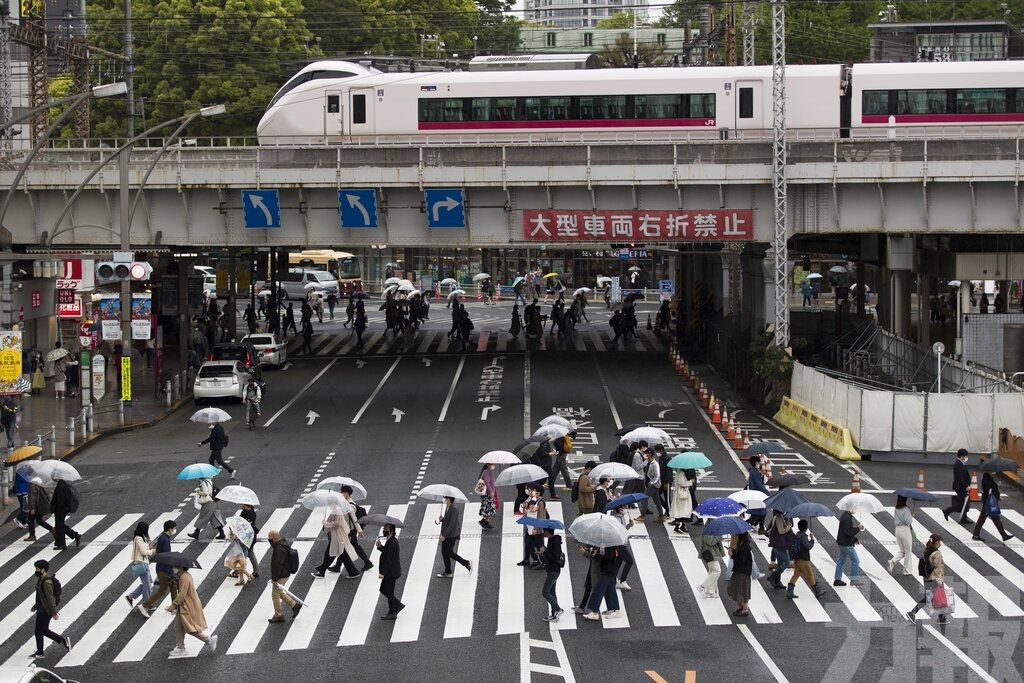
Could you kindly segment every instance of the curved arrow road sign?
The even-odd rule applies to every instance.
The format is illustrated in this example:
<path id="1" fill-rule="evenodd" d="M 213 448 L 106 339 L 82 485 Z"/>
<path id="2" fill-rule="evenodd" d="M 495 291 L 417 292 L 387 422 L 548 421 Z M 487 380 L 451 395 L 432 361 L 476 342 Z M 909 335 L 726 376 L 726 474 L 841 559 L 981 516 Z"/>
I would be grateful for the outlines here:
<path id="1" fill-rule="evenodd" d="M 425 209 L 429 228 L 465 228 L 465 196 L 462 188 L 433 188 L 424 190 Z"/>

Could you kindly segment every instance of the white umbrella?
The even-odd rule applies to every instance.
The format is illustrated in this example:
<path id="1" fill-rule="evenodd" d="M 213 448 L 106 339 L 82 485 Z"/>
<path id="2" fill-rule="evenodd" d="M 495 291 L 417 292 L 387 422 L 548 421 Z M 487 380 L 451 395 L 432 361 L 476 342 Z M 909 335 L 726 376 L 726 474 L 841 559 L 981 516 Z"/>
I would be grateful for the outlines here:
<path id="1" fill-rule="evenodd" d="M 589 475 L 592 481 L 600 481 L 601 477 L 620 481 L 632 479 L 639 479 L 640 475 L 630 466 L 623 463 L 611 462 L 598 464 Z"/>
<path id="2" fill-rule="evenodd" d="M 959 280 L 952 280 L 947 283 L 949 287 L 960 287 L 961 285 L 961 281 Z"/>
<path id="3" fill-rule="evenodd" d="M 452 299 L 465 295 L 467 293 L 461 289 L 456 289 L 448 294 L 447 298 Z"/>
<path id="4" fill-rule="evenodd" d="M 627 533 L 625 527 L 613 516 L 600 513 L 589 513 L 577 517 L 569 527 L 568 532 L 579 541 L 587 545 L 603 548 L 623 545 L 627 544 Z"/>
<path id="5" fill-rule="evenodd" d="M 637 266 L 633 266 L 629 268 L 628 271 L 633 272 L 637 272 L 641 271 L 641 268 Z"/>
<path id="6" fill-rule="evenodd" d="M 454 285 L 458 284 L 457 280 L 453 278 L 448 277 L 441 280 L 439 284 L 443 286 Z"/>
<path id="7" fill-rule="evenodd" d="M 828 272 L 837 273 L 846 273 L 849 271 L 843 266 L 836 265 L 830 268 Z"/>
<path id="8" fill-rule="evenodd" d="M 573 295 L 574 297 L 587 294 L 593 291 L 593 289 L 588 287 L 580 287 L 575 290 Z"/>
<path id="9" fill-rule="evenodd" d="M 806 280 L 820 279 L 823 277 L 820 273 L 812 272 L 805 277 Z"/>
<path id="10" fill-rule="evenodd" d="M 50 467 L 50 477 L 55 481 L 61 480 L 68 481 L 80 481 L 82 478 L 78 471 L 70 464 L 59 460 L 44 461 Z"/>
<path id="11" fill-rule="evenodd" d="M 548 478 L 548 473 L 542 468 L 536 465 L 528 464 L 519 464 L 508 468 L 499 474 L 495 481 L 495 486 L 504 486 L 522 484 L 543 480 Z"/>
<path id="12" fill-rule="evenodd" d="M 356 501 L 365 500 L 367 497 L 367 491 L 361 483 L 348 477 L 340 476 L 325 478 L 317 485 L 317 489 L 322 489 L 340 492 L 342 486 L 348 486 L 352 489 L 351 500 Z"/>
<path id="13" fill-rule="evenodd" d="M 324 507 L 331 506 L 339 506 L 344 514 L 353 508 L 344 498 L 340 493 L 323 489 L 318 489 L 302 497 L 301 504 L 308 509 L 313 510 Z"/>
<path id="14" fill-rule="evenodd" d="M 398 291 L 401 292 L 407 293 L 415 291 L 417 289 L 411 284 L 405 283 L 398 286 Z"/>
<path id="15" fill-rule="evenodd" d="M 381 299 L 385 299 L 389 293 L 395 292 L 399 285 L 395 284 L 387 287 L 382 291 L 381 295 Z"/>
<path id="16" fill-rule="evenodd" d="M 227 518 L 226 524 L 235 537 L 246 547 L 251 546 L 254 540 L 255 534 L 252 526 L 248 521 L 238 515 Z"/>
<path id="17" fill-rule="evenodd" d="M 459 501 L 466 501 L 467 499 L 464 493 L 455 487 L 447 484 L 432 484 L 422 488 L 417 494 L 420 498 L 441 502 L 444 498 L 449 497 Z"/>
<path id="18" fill-rule="evenodd" d="M 304 285 L 304 289 L 308 292 L 312 290 L 321 288 L 322 286 L 318 283 L 312 283 L 312 282 Z"/>
<path id="19" fill-rule="evenodd" d="M 260 504 L 258 497 L 252 489 L 239 485 L 230 485 L 225 487 L 218 492 L 218 500 L 232 503 L 240 505 L 246 505 L 259 506 Z"/>
<path id="20" fill-rule="evenodd" d="M 482 281 L 486 279 L 490 279 L 492 277 L 487 273 L 479 273 L 472 278 L 474 282 L 478 282 Z"/>
<path id="21" fill-rule="evenodd" d="M 735 492 L 729 495 L 729 498 L 746 506 L 748 510 L 765 508 L 764 501 L 768 496 L 763 492 L 754 490 L 744 489 Z"/>
<path id="22" fill-rule="evenodd" d="M 477 461 L 482 464 L 496 464 L 500 465 L 507 464 L 512 464 L 517 465 L 521 463 L 520 459 L 515 454 L 508 451 L 500 450 L 495 450 L 485 454 Z"/>
<path id="23" fill-rule="evenodd" d="M 51 470 L 49 463 L 54 461 L 42 461 L 34 460 L 32 461 L 25 461 L 18 463 L 15 469 L 16 473 L 31 483 L 46 487 L 52 483 Z"/>
<path id="24" fill-rule="evenodd" d="M 219 408 L 213 407 L 206 407 L 195 412 L 190 418 L 191 422 L 198 423 L 215 424 L 228 421 L 232 419 L 230 414 Z"/>
<path id="25" fill-rule="evenodd" d="M 401 278 L 394 277 L 390 277 L 383 281 L 383 285 L 386 286 L 393 285 L 397 285 L 401 283 Z"/>
<path id="26" fill-rule="evenodd" d="M 596 283 L 599 288 L 603 284 L 610 284 L 612 281 L 612 277 L 603 276 L 602 277 L 598 277 Z"/>
<path id="27" fill-rule="evenodd" d="M 570 430 L 570 428 L 557 424 L 548 424 L 542 426 L 534 432 L 533 436 L 549 439 L 556 439 L 566 435 Z"/>
<path id="28" fill-rule="evenodd" d="M 422 291 L 417 289 L 408 294 L 409 298 L 420 296 L 422 296 Z"/>
<path id="29" fill-rule="evenodd" d="M 546 417 L 539 422 L 539 426 L 555 425 L 559 425 L 571 431 L 574 426 L 571 421 L 561 416 L 556 415 L 552 415 Z"/>
<path id="30" fill-rule="evenodd" d="M 399 286 L 407 284 L 410 285 L 414 284 L 408 279 L 402 279 L 398 282 Z"/>
<path id="31" fill-rule="evenodd" d="M 663 430 L 652 427 L 640 427 L 624 435 L 620 440 L 620 444 L 629 444 L 641 441 L 645 441 L 650 445 L 655 445 L 659 443 L 666 446 L 672 445 L 672 438 Z"/>
<path id="32" fill-rule="evenodd" d="M 865 493 L 851 493 L 839 500 L 836 505 L 837 509 L 853 512 L 853 513 L 862 512 L 869 514 L 875 514 L 884 511 L 885 507 L 875 496 Z"/>

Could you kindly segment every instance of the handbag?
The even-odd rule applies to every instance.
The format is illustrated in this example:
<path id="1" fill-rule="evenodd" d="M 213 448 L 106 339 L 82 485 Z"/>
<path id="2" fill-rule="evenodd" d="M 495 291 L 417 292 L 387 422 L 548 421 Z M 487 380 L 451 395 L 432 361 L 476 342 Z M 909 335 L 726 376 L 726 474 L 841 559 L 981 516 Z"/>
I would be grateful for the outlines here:
<path id="1" fill-rule="evenodd" d="M 149 571 L 148 563 L 141 561 L 137 561 L 130 563 L 129 570 L 132 577 L 141 577 L 147 575 Z"/>
<path id="2" fill-rule="evenodd" d="M 949 603 L 944 584 L 939 584 L 938 587 L 933 590 L 931 596 L 931 604 L 933 609 L 939 610 L 948 608 Z"/>
<path id="3" fill-rule="evenodd" d="M 483 479 L 481 477 L 477 482 L 474 488 L 474 493 L 478 495 L 485 495 L 487 490 L 486 485 Z"/>
<path id="4" fill-rule="evenodd" d="M 990 493 L 985 504 L 985 511 L 988 517 L 999 517 L 1001 514 L 1001 510 L 999 504 L 998 499 L 994 493 Z"/>

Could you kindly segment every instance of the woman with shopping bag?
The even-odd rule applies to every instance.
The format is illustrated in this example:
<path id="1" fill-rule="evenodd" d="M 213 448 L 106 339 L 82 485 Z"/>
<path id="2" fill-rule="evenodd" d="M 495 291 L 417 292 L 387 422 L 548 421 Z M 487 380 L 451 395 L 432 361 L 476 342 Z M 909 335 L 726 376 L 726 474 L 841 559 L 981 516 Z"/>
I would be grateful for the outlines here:
<path id="1" fill-rule="evenodd" d="M 940 550 L 943 540 L 941 534 L 932 534 L 926 544 L 919 563 L 918 572 L 923 578 L 923 596 L 914 609 L 907 613 L 907 617 L 912 621 L 916 621 L 916 613 L 924 607 L 931 616 L 938 615 L 938 624 L 948 624 L 948 616 L 953 610 L 953 596 L 944 585 L 944 563 Z"/>

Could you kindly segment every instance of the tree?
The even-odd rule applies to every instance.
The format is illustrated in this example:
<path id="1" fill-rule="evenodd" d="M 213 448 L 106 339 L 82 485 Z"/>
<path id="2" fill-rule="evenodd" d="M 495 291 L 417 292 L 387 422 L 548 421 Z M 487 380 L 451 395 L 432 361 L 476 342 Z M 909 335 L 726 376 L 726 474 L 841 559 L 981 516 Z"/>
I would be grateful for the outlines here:
<path id="1" fill-rule="evenodd" d="M 722 0 L 712 0 L 708 2 L 699 2 L 695 0 L 676 0 L 671 4 L 665 7 L 656 25 L 663 28 L 685 28 L 688 22 L 695 28 L 699 28 L 705 24 L 708 17 L 707 10 L 708 6 L 714 8 L 716 16 Z"/>
<path id="2" fill-rule="evenodd" d="M 852 3 L 840 2 L 787 2 L 786 7 L 786 63 L 844 63 L 850 60 L 861 61 L 867 57 L 870 45 L 870 32 L 864 23 L 859 24 L 853 20 Z M 771 63 L 771 17 L 770 8 L 766 3 L 757 7 L 757 23 L 755 31 L 756 61 L 760 63 Z"/>
<path id="3" fill-rule="evenodd" d="M 613 43 L 604 45 L 597 54 L 602 66 L 609 68 L 625 68 L 634 66 L 634 45 L 632 36 L 619 34 Z M 636 51 L 639 66 L 664 66 L 671 63 L 672 59 L 666 52 L 665 45 L 654 42 L 637 42 Z"/>
<path id="4" fill-rule="evenodd" d="M 618 12 L 607 18 L 600 20 L 595 27 L 602 29 L 631 29 L 635 26 L 645 26 L 646 24 L 638 19 L 633 12 Z"/>
<path id="5" fill-rule="evenodd" d="M 72 95 L 73 79 L 70 73 L 62 72 L 48 79 L 48 98 L 50 102 Z M 64 125 L 50 137 L 65 140 L 75 139 L 74 122 L 74 113 L 66 119 Z M 57 120 L 69 105 L 65 104 L 50 108 L 47 113 L 50 125 Z"/>

